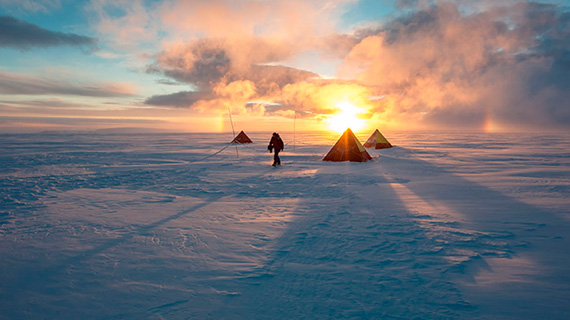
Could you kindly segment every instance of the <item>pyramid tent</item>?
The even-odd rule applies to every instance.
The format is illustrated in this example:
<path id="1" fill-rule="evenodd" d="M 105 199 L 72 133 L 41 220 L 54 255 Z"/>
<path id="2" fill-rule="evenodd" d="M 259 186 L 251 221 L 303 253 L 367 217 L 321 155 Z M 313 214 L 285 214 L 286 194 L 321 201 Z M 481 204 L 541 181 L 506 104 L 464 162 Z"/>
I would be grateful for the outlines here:
<path id="1" fill-rule="evenodd" d="M 243 132 L 245 131 L 241 131 L 232 141 L 231 143 L 252 143 L 251 139 Z"/>
<path id="2" fill-rule="evenodd" d="M 392 148 L 392 146 L 377 128 L 374 132 L 366 142 L 363 147 L 369 148 L 373 147 L 376 149 Z"/>
<path id="3" fill-rule="evenodd" d="M 372 159 L 368 153 L 358 140 L 350 128 L 348 128 L 343 134 L 332 148 L 328 153 L 323 159 L 323 161 L 341 161 L 364 162 Z"/>

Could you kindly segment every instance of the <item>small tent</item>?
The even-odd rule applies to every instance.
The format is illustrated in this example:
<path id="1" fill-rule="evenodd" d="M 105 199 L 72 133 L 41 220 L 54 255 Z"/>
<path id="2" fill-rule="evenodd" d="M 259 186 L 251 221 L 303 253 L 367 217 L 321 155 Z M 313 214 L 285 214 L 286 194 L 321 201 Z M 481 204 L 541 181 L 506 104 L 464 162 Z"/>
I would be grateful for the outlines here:
<path id="1" fill-rule="evenodd" d="M 323 161 L 341 161 L 364 162 L 372 159 L 371 157 L 362 145 L 358 140 L 350 128 L 348 128 L 343 134 L 332 148 L 328 153 L 323 159 Z"/>
<path id="2" fill-rule="evenodd" d="M 252 143 L 251 139 L 243 132 L 245 131 L 241 131 L 232 141 L 231 143 Z"/>
<path id="3" fill-rule="evenodd" d="M 377 128 L 363 146 L 369 148 L 373 147 L 376 149 L 392 148 L 392 146 Z"/>

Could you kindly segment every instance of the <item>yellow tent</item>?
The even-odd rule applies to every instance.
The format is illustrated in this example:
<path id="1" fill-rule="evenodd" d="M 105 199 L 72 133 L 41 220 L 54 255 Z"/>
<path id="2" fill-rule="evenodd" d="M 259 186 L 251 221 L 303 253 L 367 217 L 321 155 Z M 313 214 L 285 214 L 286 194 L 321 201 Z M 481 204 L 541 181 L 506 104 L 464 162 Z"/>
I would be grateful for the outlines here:
<path id="1" fill-rule="evenodd" d="M 392 148 L 392 146 L 377 128 L 374 132 L 366 142 L 364 146 L 368 148 L 374 147 L 375 149 Z"/>
<path id="2" fill-rule="evenodd" d="M 332 148 L 328 153 L 323 159 L 323 161 L 342 161 L 363 162 L 373 159 L 358 140 L 350 128 L 348 128 L 343 134 Z"/>

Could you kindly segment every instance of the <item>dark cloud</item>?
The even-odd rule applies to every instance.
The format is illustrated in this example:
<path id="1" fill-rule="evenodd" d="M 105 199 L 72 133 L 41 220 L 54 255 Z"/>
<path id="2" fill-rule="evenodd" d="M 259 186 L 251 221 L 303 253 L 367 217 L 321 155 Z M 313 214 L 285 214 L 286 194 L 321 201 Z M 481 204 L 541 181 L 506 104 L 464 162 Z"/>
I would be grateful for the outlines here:
<path id="1" fill-rule="evenodd" d="M 168 79 L 160 79 L 155 81 L 157 82 L 155 83 L 166 85 L 174 86 L 181 85 L 179 82 Z"/>
<path id="2" fill-rule="evenodd" d="M 205 99 L 212 96 L 210 93 L 199 92 L 195 91 L 183 91 L 175 93 L 164 95 L 155 95 L 148 98 L 143 103 L 147 105 L 160 106 L 165 106 L 183 108 L 188 108 L 196 102 L 202 99 Z"/>
<path id="3" fill-rule="evenodd" d="M 80 85 L 53 79 L 43 79 L 20 74 L 4 72 L 0 71 L 0 94 L 15 95 L 69 95 L 99 97 L 114 97 L 131 96 L 135 95 L 135 89 L 131 84 L 125 83 L 109 83 L 85 85 Z"/>
<path id="4" fill-rule="evenodd" d="M 0 16 L 0 47 L 5 47 L 26 50 L 33 48 L 63 46 L 77 46 L 94 51 L 97 40 L 93 38 L 70 33 L 66 33 L 48 30 L 34 24 L 8 16 Z"/>
<path id="5" fill-rule="evenodd" d="M 29 106 L 40 107 L 47 108 L 45 107 L 62 108 L 71 108 L 84 107 L 83 105 L 79 105 L 76 103 L 68 102 L 64 100 L 60 99 L 38 99 L 36 100 L 0 100 L 0 104 L 9 105 Z"/>
<path id="6" fill-rule="evenodd" d="M 179 82 L 192 84 L 201 87 L 211 87 L 221 81 L 228 82 L 246 80 L 254 82 L 258 88 L 266 87 L 270 83 L 282 87 L 287 84 L 318 76 L 315 73 L 277 65 L 268 65 L 272 62 L 287 56 L 287 54 L 281 53 L 282 48 L 266 42 L 260 39 L 252 40 L 244 40 L 242 51 L 233 48 L 237 45 L 224 39 L 201 39 L 191 43 L 165 51 L 157 56 L 156 62 L 147 68 L 147 72 L 151 73 L 162 74 Z M 248 55 L 254 49 L 254 54 Z"/>
<path id="7" fill-rule="evenodd" d="M 156 57 L 156 62 L 147 68 L 147 73 L 161 74 L 180 83 L 184 83 L 196 86 L 197 91 L 184 91 L 172 94 L 151 96 L 144 103 L 149 105 L 182 107 L 193 106 L 197 101 L 211 100 L 213 108 L 218 108 L 219 104 L 216 99 L 237 99 L 245 103 L 248 98 L 256 98 L 271 95 L 278 95 L 281 89 L 287 85 L 319 76 L 315 73 L 279 65 L 273 65 L 268 63 L 285 55 L 280 53 L 279 47 L 274 47 L 262 40 L 248 40 L 244 42 L 244 51 L 247 46 L 258 45 L 253 55 L 248 55 L 232 47 L 236 45 L 224 39 L 201 39 L 194 42 L 165 51 Z M 208 103 L 201 103 L 195 107 L 202 109 L 208 109 Z M 246 94 L 239 92 L 243 90 Z"/>
<path id="8" fill-rule="evenodd" d="M 180 52 L 181 56 L 177 52 L 173 54 L 168 52 L 164 53 L 158 56 L 159 61 L 147 69 L 148 73 L 162 73 L 168 77 L 184 83 L 191 83 L 200 86 L 208 85 L 212 82 L 216 82 L 226 74 L 230 69 L 230 59 L 228 58 L 224 49 L 219 47 L 216 41 L 211 41 L 200 40 L 195 43 L 195 45 L 184 47 L 188 51 Z"/>

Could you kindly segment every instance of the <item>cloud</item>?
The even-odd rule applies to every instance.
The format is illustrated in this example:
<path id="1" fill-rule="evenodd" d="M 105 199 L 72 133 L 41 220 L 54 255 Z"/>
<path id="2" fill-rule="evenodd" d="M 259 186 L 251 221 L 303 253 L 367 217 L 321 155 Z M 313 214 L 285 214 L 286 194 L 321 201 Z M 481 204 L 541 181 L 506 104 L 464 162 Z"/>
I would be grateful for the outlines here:
<path id="1" fill-rule="evenodd" d="M 147 72 L 159 74 L 180 82 L 195 86 L 196 91 L 182 91 L 174 94 L 153 96 L 144 102 L 148 105 L 182 107 L 208 112 L 227 112 L 228 108 L 234 113 L 260 116 L 265 115 L 322 119 L 321 114 L 336 112 L 335 106 L 341 99 L 359 103 L 366 114 L 373 104 L 367 97 L 379 94 L 372 88 L 346 81 L 322 80 L 317 73 L 276 64 L 274 62 L 284 60 L 296 54 L 296 49 L 271 39 L 250 37 L 238 39 L 214 39 L 204 38 L 167 46 L 164 51 L 157 55 L 154 63 L 147 68 Z M 343 36 L 327 38 L 341 45 L 326 44 L 336 54 L 341 51 L 349 52 L 348 44 L 351 40 Z M 253 101 L 264 101 L 257 104 Z"/>
<path id="2" fill-rule="evenodd" d="M 0 104 L 8 106 L 18 105 L 19 106 L 26 106 L 26 107 L 30 106 L 34 107 L 51 108 L 67 108 L 88 107 L 83 105 L 79 105 L 76 103 L 69 102 L 64 100 L 60 98 L 51 98 L 47 99 L 22 100 L 0 100 Z"/>
<path id="3" fill-rule="evenodd" d="M 335 104 L 344 99 L 362 108 L 361 117 L 373 119 L 381 125 L 391 123 L 408 127 L 415 125 L 480 129 L 492 122 L 506 126 L 567 128 L 570 119 L 570 47 L 570 13 L 559 5 L 510 0 L 484 1 L 399 0 L 394 3 L 402 15 L 344 34 L 336 33 L 335 24 L 349 1 L 259 1 L 255 0 L 169 1 L 146 7 L 140 1 L 129 7 L 126 1 L 95 0 L 100 16 L 100 30 L 129 41 L 160 41 L 160 46 L 145 71 L 193 88 L 176 93 L 149 97 L 144 104 L 182 108 L 191 108 L 208 112 L 226 112 L 228 107 L 238 113 L 311 117 L 318 118 L 336 112 Z M 308 54 L 324 61 L 341 62 L 337 80 L 322 80 L 316 73 L 286 66 L 287 62 Z M 113 14 L 118 5 L 120 14 Z"/>
<path id="4" fill-rule="evenodd" d="M 340 102 L 345 101 L 358 106 L 362 111 L 363 114 L 377 107 L 377 101 L 369 99 L 378 93 L 376 88 L 368 87 L 352 82 L 333 80 L 322 80 L 316 79 L 312 81 L 304 81 L 290 84 L 284 87 L 279 97 L 275 96 L 272 99 L 297 112 L 297 117 L 308 117 L 332 114 L 338 111 L 336 105 Z M 291 118 L 294 115 L 290 114 Z"/>
<path id="5" fill-rule="evenodd" d="M 111 30 L 124 30 L 130 39 L 137 39 L 138 30 L 155 38 L 159 32 L 166 34 L 161 50 L 147 68 L 147 72 L 191 86 L 193 90 L 164 95 L 151 96 L 144 102 L 148 105 L 186 107 L 207 111 L 227 110 L 227 105 L 232 105 L 236 110 L 246 112 L 245 105 L 249 99 L 264 98 L 281 98 L 281 90 L 287 85 L 318 77 L 316 73 L 285 66 L 280 63 L 308 51 L 331 45 L 323 39 L 330 36 L 338 39 L 337 51 L 347 51 L 346 38 L 334 35 L 334 13 L 345 1 L 341 0 L 329 1 L 324 4 L 320 1 L 279 0 L 270 2 L 253 0 L 241 0 L 237 1 L 221 0 L 203 2 L 171 1 L 154 6 L 152 12 L 137 4 L 131 7 L 120 6 L 122 14 L 112 17 L 113 6 L 108 0 L 97 0 L 92 7 L 101 19 L 99 25 L 100 31 L 119 35 Z M 241 93 L 231 90 L 246 90 Z"/>
<path id="6" fill-rule="evenodd" d="M 570 14 L 557 5 L 534 3 L 517 3 L 506 6 L 480 6 L 479 11 L 464 13 L 459 5 L 447 2 L 438 2 L 387 23 L 380 28 L 360 31 L 361 41 L 350 50 L 341 69 L 341 76 L 354 79 L 362 84 L 380 88 L 387 97 L 381 107 L 391 104 L 395 109 L 392 115 L 407 120 L 421 121 L 442 126 L 453 124 L 463 128 L 467 123 L 473 128 L 481 128 L 489 119 L 510 126 L 533 126 L 538 128 L 546 126 L 567 127 L 570 122 L 570 105 L 563 101 L 570 101 Z"/>
<path id="7" fill-rule="evenodd" d="M 96 54 L 95 55 L 101 58 L 109 60 L 115 60 L 124 58 L 124 56 L 122 55 L 111 52 L 102 51 L 98 51 L 94 53 Z"/>
<path id="8" fill-rule="evenodd" d="M 136 94 L 134 85 L 127 83 L 105 83 L 81 85 L 71 83 L 59 80 L 51 79 L 43 79 L 21 74 L 0 71 L 0 94 L 13 95 L 68 95 L 98 97 L 117 97 L 132 96 Z"/>
<path id="9" fill-rule="evenodd" d="M 56 130 L 76 130 L 83 131 L 97 129 L 105 129 L 101 132 L 113 132 L 111 128 L 115 128 L 124 132 L 131 132 L 139 127 L 141 132 L 147 132 L 152 129 L 145 128 L 172 127 L 172 124 L 164 120 L 121 118 L 70 117 L 62 116 L 53 116 L 49 117 L 43 116 L 38 117 L 28 116 L 4 116 L 0 121 L 0 133 L 13 133 L 18 132 L 22 133 L 41 132 Z"/>
<path id="10" fill-rule="evenodd" d="M 55 31 L 51 31 L 34 24 L 29 23 L 25 21 L 19 20 L 9 16 L 0 16 L 0 47 L 5 47 L 26 50 L 36 47 L 73 46 L 88 48 L 93 50 L 97 41 L 96 39 L 71 33 L 66 33 Z"/>
<path id="11" fill-rule="evenodd" d="M 171 86 L 177 86 L 182 84 L 180 82 L 174 81 L 170 79 L 159 79 L 155 81 L 155 82 L 159 84 Z"/>
<path id="12" fill-rule="evenodd" d="M 180 0 L 167 2 L 160 9 L 160 18 L 164 27 L 169 33 L 178 38 L 198 37 L 207 38 L 219 38 L 253 36 L 264 38 L 287 40 L 296 40 L 300 42 L 310 42 L 316 37 L 334 33 L 335 24 L 338 20 L 338 13 L 342 11 L 343 4 L 351 2 L 353 0 L 329 0 L 325 2 L 317 0 L 276 0 L 270 1 L 248 0 L 231 0 L 189 1 Z"/>
<path id="13" fill-rule="evenodd" d="M 289 55 L 288 50 L 281 48 L 282 44 L 273 43 L 265 39 L 241 39 L 240 45 L 229 39 L 200 39 L 190 43 L 178 44 L 171 46 L 155 57 L 157 61 L 147 68 L 147 72 L 160 74 L 181 83 L 186 83 L 196 87 L 196 92 L 183 91 L 175 94 L 154 96 L 146 100 L 145 104 L 156 105 L 170 105 L 176 107 L 184 106 L 188 107 L 200 101 L 194 107 L 201 110 L 206 110 L 213 105 L 212 110 L 225 109 L 226 103 L 222 103 L 218 100 L 208 103 L 203 99 L 234 99 L 238 97 L 240 102 L 246 103 L 242 95 L 228 94 L 228 90 L 239 89 L 249 93 L 247 98 L 279 95 L 280 90 L 287 85 L 319 76 L 315 73 L 279 65 L 270 65 L 266 63 L 277 61 Z M 239 104 L 235 99 L 231 104 Z M 255 53 L 251 53 L 255 47 Z"/>
<path id="14" fill-rule="evenodd" d="M 140 0 L 91 0 L 85 7 L 90 22 L 99 33 L 99 36 L 105 41 L 106 45 L 113 46 L 115 51 L 125 51 L 131 54 L 138 54 L 143 53 L 154 47 L 156 43 L 160 42 L 159 34 L 163 33 L 162 26 L 158 17 L 160 10 L 161 1 L 156 2 Z"/>
<path id="15" fill-rule="evenodd" d="M 182 91 L 177 93 L 162 95 L 155 95 L 148 98 L 143 103 L 147 105 L 160 106 L 164 106 L 185 108 L 189 107 L 198 101 L 206 98 L 211 95 L 202 92 L 188 91 Z"/>
<path id="16" fill-rule="evenodd" d="M 166 47 L 164 51 L 156 56 L 156 62 L 148 68 L 148 72 L 162 73 L 167 76 L 182 82 L 190 83 L 200 86 L 206 86 L 218 82 L 222 79 L 229 81 L 247 79 L 258 82 L 264 79 L 270 82 L 274 82 L 281 86 L 292 81 L 318 76 L 314 73 L 270 64 L 292 56 L 292 49 L 285 44 L 267 39 L 251 38 L 241 39 L 199 39 L 190 42 L 173 44 Z"/>
<path id="17" fill-rule="evenodd" d="M 39 12 L 48 13 L 54 10 L 61 8 L 61 0 L 0 0 L 0 7 L 10 12 L 23 12 L 27 13 L 29 12 L 34 13 Z"/>

